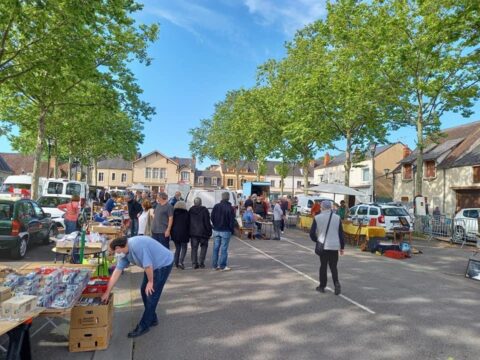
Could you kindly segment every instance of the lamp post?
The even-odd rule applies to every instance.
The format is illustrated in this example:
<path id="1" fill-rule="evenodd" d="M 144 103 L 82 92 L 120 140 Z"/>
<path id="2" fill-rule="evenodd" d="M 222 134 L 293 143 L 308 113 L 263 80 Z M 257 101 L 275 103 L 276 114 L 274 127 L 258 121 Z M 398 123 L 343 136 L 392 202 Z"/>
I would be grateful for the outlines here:
<path id="1" fill-rule="evenodd" d="M 377 143 L 373 142 L 369 145 L 369 147 L 372 163 L 372 167 L 371 182 L 371 186 L 372 202 L 375 202 L 375 155 Z"/>

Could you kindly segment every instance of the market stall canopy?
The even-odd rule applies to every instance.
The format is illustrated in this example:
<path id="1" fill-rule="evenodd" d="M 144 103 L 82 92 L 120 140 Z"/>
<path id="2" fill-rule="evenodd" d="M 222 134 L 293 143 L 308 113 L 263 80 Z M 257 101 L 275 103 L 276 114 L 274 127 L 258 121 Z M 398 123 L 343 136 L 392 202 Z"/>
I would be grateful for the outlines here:
<path id="1" fill-rule="evenodd" d="M 309 188 L 306 190 L 313 192 L 329 193 L 342 195 L 361 196 L 365 196 L 366 194 L 357 190 L 354 189 L 341 184 L 321 184 Z"/>
<path id="2" fill-rule="evenodd" d="M 142 184 L 140 183 L 136 183 L 138 184 L 135 184 L 128 188 L 131 190 L 140 191 L 145 191 L 150 190 Z"/>

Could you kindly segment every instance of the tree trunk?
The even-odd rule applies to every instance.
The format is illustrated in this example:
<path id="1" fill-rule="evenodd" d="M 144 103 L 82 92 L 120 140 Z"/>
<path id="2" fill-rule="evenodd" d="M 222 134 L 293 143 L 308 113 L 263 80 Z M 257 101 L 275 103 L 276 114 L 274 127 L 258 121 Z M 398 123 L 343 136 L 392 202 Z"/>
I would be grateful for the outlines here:
<path id="1" fill-rule="evenodd" d="M 69 180 L 72 180 L 72 157 L 73 156 L 69 155 L 68 164 L 68 176 L 67 176 Z"/>
<path id="2" fill-rule="evenodd" d="M 416 195 L 421 195 L 423 190 L 422 191 L 423 179 L 423 152 L 424 148 L 423 129 L 423 121 L 422 104 L 420 100 L 417 121 L 416 125 L 417 129 L 417 144 L 416 175 L 416 180 L 415 178 L 416 186 Z"/>
<path id="3" fill-rule="evenodd" d="M 93 182 L 95 187 L 97 187 L 98 173 L 97 175 L 98 169 L 98 163 L 96 159 L 94 161 L 93 167 L 94 166 L 93 170 L 94 176 L 94 182 Z"/>
<path id="4" fill-rule="evenodd" d="M 55 139 L 54 144 L 54 178 L 59 178 L 58 161 L 58 160 L 57 141 Z"/>
<path id="5" fill-rule="evenodd" d="M 344 178 L 344 185 L 346 186 L 350 186 L 350 172 L 352 165 L 352 135 L 348 132 L 347 131 L 346 138 L 346 152 L 345 150 L 346 157 L 344 167 L 345 171 Z M 348 195 L 344 196 L 344 200 L 348 203 Z"/>
<path id="6" fill-rule="evenodd" d="M 47 112 L 47 109 L 43 108 L 38 119 L 38 127 L 36 145 L 34 155 L 34 160 L 32 177 L 31 192 L 31 198 L 35 200 L 39 197 L 38 188 L 39 190 L 39 183 L 41 164 L 41 159 L 43 148 L 43 140 L 45 137 L 45 120 Z"/>
<path id="7" fill-rule="evenodd" d="M 235 168 L 236 182 L 236 190 L 240 190 L 240 171 L 238 167 L 238 163 Z"/>
<path id="8" fill-rule="evenodd" d="M 281 189 L 281 195 L 283 198 L 284 192 L 284 182 L 285 178 L 283 177 L 281 177 L 281 181 L 280 185 Z"/>

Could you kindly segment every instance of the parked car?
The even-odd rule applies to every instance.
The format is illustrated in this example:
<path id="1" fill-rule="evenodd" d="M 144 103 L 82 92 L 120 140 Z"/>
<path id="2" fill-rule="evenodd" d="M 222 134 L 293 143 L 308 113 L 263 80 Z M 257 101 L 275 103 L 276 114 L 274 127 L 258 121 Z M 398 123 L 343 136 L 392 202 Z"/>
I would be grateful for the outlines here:
<path id="1" fill-rule="evenodd" d="M 328 199 L 323 197 L 315 196 L 302 195 L 298 195 L 297 198 L 297 212 L 301 214 L 310 214 L 313 206 L 315 202 L 319 202 L 320 203 L 324 200 L 334 201 L 332 199 Z"/>
<path id="2" fill-rule="evenodd" d="M 229 202 L 235 207 L 237 217 L 239 214 L 238 198 L 235 191 L 227 190 L 219 189 L 221 190 L 200 189 L 196 189 L 192 188 L 188 193 L 185 200 L 186 204 L 187 210 L 194 205 L 194 198 L 199 197 L 202 201 L 202 205 L 204 206 L 211 212 L 215 204 L 219 203 L 221 200 L 221 194 L 224 192 L 229 192 L 230 196 Z"/>
<path id="3" fill-rule="evenodd" d="M 385 227 L 386 232 L 389 234 L 393 234 L 393 228 L 401 226 L 399 217 L 405 217 L 408 221 L 412 230 L 413 228 L 413 220 L 406 209 L 402 206 L 371 204 L 360 204 L 350 208 L 350 218 L 366 224 L 370 223 L 371 219 L 376 219 L 377 226 Z"/>
<path id="4" fill-rule="evenodd" d="M 480 208 L 468 208 L 460 210 L 455 216 L 454 221 L 452 239 L 453 242 L 462 242 L 466 240 L 469 241 L 476 241 L 479 229 L 478 227 Z"/>
<path id="5" fill-rule="evenodd" d="M 34 201 L 9 194 L 2 194 L 0 197 L 0 250 L 9 250 L 12 258 L 19 259 L 23 258 L 26 254 L 29 243 L 35 241 L 39 241 L 44 244 L 48 244 L 51 237 L 57 235 L 57 228 L 50 215 L 45 213 L 39 205 Z"/>
<path id="6" fill-rule="evenodd" d="M 57 227 L 64 227 L 64 216 L 65 212 L 57 208 L 59 205 L 64 204 L 70 202 L 71 198 L 66 196 L 47 195 L 45 196 L 41 196 L 36 202 L 41 206 L 43 211 L 51 215 L 52 220 L 56 223 Z"/>

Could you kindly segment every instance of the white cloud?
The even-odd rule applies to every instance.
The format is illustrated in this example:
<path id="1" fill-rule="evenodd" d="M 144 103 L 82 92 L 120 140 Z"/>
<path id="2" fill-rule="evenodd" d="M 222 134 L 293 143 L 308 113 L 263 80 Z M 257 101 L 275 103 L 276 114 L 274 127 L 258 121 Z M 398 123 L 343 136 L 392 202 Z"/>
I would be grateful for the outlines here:
<path id="1" fill-rule="evenodd" d="M 297 30 L 310 23 L 326 15 L 325 0 L 243 0 L 250 13 L 258 16 L 260 23 L 266 26 L 279 25 L 285 33 L 291 35 Z"/>

